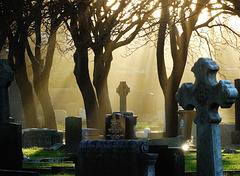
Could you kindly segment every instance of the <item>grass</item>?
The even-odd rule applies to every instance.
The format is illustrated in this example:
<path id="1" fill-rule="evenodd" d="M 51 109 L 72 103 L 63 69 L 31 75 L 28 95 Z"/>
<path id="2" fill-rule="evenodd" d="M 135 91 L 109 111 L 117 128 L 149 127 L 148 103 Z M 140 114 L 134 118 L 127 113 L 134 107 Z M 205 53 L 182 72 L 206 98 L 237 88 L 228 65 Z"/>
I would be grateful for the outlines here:
<path id="1" fill-rule="evenodd" d="M 26 156 L 30 158 L 54 158 L 63 157 L 67 157 L 67 155 L 65 153 L 64 149 L 60 149 L 55 151 L 44 150 L 44 148 L 34 147 L 30 148 L 25 148 L 21 149 L 23 150 L 23 156 Z"/>
<path id="2" fill-rule="evenodd" d="M 32 158 L 46 158 L 63 157 L 67 157 L 63 148 L 56 151 L 43 150 L 45 149 L 42 148 L 34 147 L 32 148 L 23 149 L 23 155 Z M 222 156 L 223 170 L 240 170 L 240 150 L 238 150 L 239 154 L 228 154 L 222 153 Z M 188 172 L 195 172 L 196 170 L 196 152 L 191 152 L 187 151 L 184 155 L 185 155 L 185 171 Z M 38 163 L 36 164 L 23 164 L 23 167 L 33 167 L 31 168 L 38 167 L 50 167 L 54 166 L 69 167 L 74 167 L 74 163 Z M 75 174 L 65 174 L 63 176 L 72 176 Z M 53 176 L 51 173 L 51 175 L 47 174 L 42 174 L 45 176 Z M 61 176 L 63 175 L 59 174 L 54 175 L 57 176 Z"/>
<path id="3" fill-rule="evenodd" d="M 222 158 L 223 170 L 240 170 L 240 154 L 240 150 L 238 150 L 239 153 L 235 154 L 228 154 L 222 153 Z M 196 171 L 196 152 L 185 152 L 185 171 L 190 171 L 188 172 L 195 171 Z"/>
<path id="4" fill-rule="evenodd" d="M 60 149 L 55 151 L 45 150 L 43 149 L 45 148 L 33 147 L 31 148 L 23 148 L 23 156 L 29 157 L 30 159 L 41 158 L 52 158 L 67 157 L 67 155 L 65 153 L 64 149 Z M 33 167 L 31 168 L 38 167 L 50 167 L 54 166 L 69 167 L 73 167 L 76 165 L 73 163 L 25 163 L 24 162 L 23 167 Z"/>

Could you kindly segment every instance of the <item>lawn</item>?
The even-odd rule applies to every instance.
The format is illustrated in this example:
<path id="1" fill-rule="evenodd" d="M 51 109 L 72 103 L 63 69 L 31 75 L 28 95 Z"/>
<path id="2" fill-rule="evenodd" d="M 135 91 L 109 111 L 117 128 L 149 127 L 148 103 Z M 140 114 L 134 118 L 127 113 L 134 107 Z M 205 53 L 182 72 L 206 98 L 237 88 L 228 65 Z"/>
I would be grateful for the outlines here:
<path id="1" fill-rule="evenodd" d="M 222 158 L 223 170 L 240 170 L 240 154 L 240 150 L 238 150 L 239 153 L 235 154 L 228 154 L 222 153 Z M 185 152 L 185 171 L 196 171 L 196 152 Z"/>
<path id="2" fill-rule="evenodd" d="M 67 157 L 63 148 L 56 151 L 53 151 L 45 150 L 42 148 L 33 147 L 28 149 L 23 149 L 23 155 L 30 158 L 46 158 L 63 157 Z M 223 170 L 240 170 L 240 154 L 240 150 L 238 150 L 239 153 L 235 154 L 228 154 L 222 153 L 222 156 Z M 196 152 L 188 151 L 184 153 L 185 157 L 185 171 L 188 172 L 192 172 L 196 171 Z M 39 163 L 35 164 L 23 164 L 23 167 L 50 167 L 55 166 L 70 167 L 74 167 L 74 163 Z M 74 174 L 66 174 L 63 176 L 71 176 Z M 45 175 L 43 176 L 47 176 L 49 175 Z M 61 175 L 62 176 L 60 173 L 59 176 Z"/>
<path id="3" fill-rule="evenodd" d="M 48 150 L 44 150 L 44 148 L 34 147 L 30 148 L 24 148 L 22 149 L 23 153 L 23 157 L 24 156 L 31 158 L 31 159 L 36 158 L 54 158 L 63 157 L 67 157 L 67 155 L 65 153 L 64 149 L 60 149 L 55 151 Z"/>

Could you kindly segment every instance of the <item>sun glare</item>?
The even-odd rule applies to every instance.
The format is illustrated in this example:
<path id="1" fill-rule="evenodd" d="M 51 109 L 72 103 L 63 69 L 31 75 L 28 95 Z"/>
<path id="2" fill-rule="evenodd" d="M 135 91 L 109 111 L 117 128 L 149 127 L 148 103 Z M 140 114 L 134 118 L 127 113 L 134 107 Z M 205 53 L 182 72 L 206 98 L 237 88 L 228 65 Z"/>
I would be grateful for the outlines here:
<path id="1" fill-rule="evenodd" d="M 111 9 L 113 10 L 117 10 L 119 6 L 119 2 L 116 2 L 116 0 L 109 0 L 107 1 L 107 5 L 108 7 L 112 6 Z"/>
<path id="2" fill-rule="evenodd" d="M 153 17 L 156 18 L 160 18 L 161 15 L 159 14 L 161 13 L 160 9 L 157 10 L 153 12 Z"/>

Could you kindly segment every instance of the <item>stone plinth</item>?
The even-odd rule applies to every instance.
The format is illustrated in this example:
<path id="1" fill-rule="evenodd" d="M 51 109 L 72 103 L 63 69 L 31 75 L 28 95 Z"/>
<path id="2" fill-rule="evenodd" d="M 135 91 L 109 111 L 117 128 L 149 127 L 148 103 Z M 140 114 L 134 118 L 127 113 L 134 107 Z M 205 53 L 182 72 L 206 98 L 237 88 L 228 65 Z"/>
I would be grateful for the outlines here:
<path id="1" fill-rule="evenodd" d="M 151 153 L 151 154 L 147 153 L 149 147 L 145 141 L 139 140 L 84 140 L 86 141 L 81 141 L 78 150 L 78 158 L 76 164 L 76 176 L 137 176 L 155 176 L 155 164 L 158 154 Z"/>

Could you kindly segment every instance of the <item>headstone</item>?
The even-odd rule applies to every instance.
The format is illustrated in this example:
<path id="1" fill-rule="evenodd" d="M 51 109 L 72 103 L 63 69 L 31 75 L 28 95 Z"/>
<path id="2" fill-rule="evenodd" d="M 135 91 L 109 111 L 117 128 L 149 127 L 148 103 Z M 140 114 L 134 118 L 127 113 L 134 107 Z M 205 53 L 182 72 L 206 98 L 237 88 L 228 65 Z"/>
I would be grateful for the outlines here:
<path id="1" fill-rule="evenodd" d="M 129 112 L 112 112 L 114 113 L 110 115 L 106 115 L 106 128 L 105 133 L 106 131 L 105 138 L 108 139 L 112 139 L 116 140 L 121 139 L 135 139 L 136 137 L 136 120 L 137 116 L 134 116 L 133 113 Z"/>
<path id="2" fill-rule="evenodd" d="M 25 122 L 24 111 L 23 109 L 21 96 L 20 91 L 17 85 L 16 80 L 14 80 L 11 84 L 9 88 L 9 100 L 10 112 L 10 116 L 14 118 L 15 120 L 15 122 L 22 124 L 23 129 L 25 126 Z"/>
<path id="3" fill-rule="evenodd" d="M 148 146 L 146 142 L 142 140 L 85 140 L 81 141 L 78 149 L 78 158 L 76 164 L 76 176 L 124 176 L 155 176 L 155 164 L 158 154 L 148 153 Z"/>
<path id="4" fill-rule="evenodd" d="M 65 119 L 67 116 L 67 111 L 63 109 L 58 109 L 54 110 L 54 111 L 56 118 L 57 125 L 58 124 L 64 124 L 65 123 Z"/>
<path id="5" fill-rule="evenodd" d="M 85 140 L 99 140 L 104 139 L 102 135 L 100 135 L 100 131 L 99 129 L 91 128 L 83 128 L 82 131 L 82 139 Z"/>
<path id="6" fill-rule="evenodd" d="M 233 124 L 226 124 L 220 123 L 222 124 L 219 124 L 220 129 L 221 143 L 222 148 L 229 148 L 227 147 L 234 145 L 232 144 L 232 140 L 231 136 L 234 131 L 235 133 L 235 125 Z"/>
<path id="7" fill-rule="evenodd" d="M 197 112 L 196 117 L 194 121 L 197 125 L 197 172 L 199 176 L 222 176 L 223 174 L 222 164 L 221 149 L 220 133 L 219 126 L 221 119 L 218 113 L 218 107 L 220 106 L 223 108 L 229 108 L 234 102 L 236 98 L 238 93 L 236 89 L 230 82 L 225 80 L 218 83 L 216 80 L 216 74 L 219 69 L 217 65 L 212 59 L 208 58 L 200 58 L 194 65 L 192 69 L 194 73 L 196 79 L 194 84 L 190 83 L 184 83 L 178 91 L 176 95 L 176 98 L 180 105 L 186 110 L 191 110 L 195 107 Z"/>
<path id="8" fill-rule="evenodd" d="M 8 123 L 10 122 L 9 117 L 10 116 L 9 109 L 8 88 L 11 83 L 14 79 L 14 72 L 13 72 L 8 64 L 8 60 L 6 59 L 0 59 L 0 139 L 1 143 L 0 148 L 0 169 L 13 170 L 18 170 L 22 168 L 22 153 L 21 132 L 21 125 L 12 123 Z"/>
<path id="9" fill-rule="evenodd" d="M 126 108 L 127 106 L 126 97 L 130 91 L 130 89 L 127 85 L 125 81 L 122 81 L 116 90 L 117 94 L 118 93 L 120 97 L 120 112 L 126 112 L 127 108 Z"/>
<path id="10" fill-rule="evenodd" d="M 65 138 L 66 144 L 65 149 L 66 153 L 77 153 L 77 148 L 79 144 L 79 143 L 82 139 L 82 118 L 78 117 L 67 117 L 65 120 Z"/>
<path id="11" fill-rule="evenodd" d="M 13 80 L 14 80 L 14 72 L 13 72 L 8 64 L 8 60 L 6 59 L 1 59 L 0 57 L 0 123 L 10 122 L 9 121 L 10 114 L 9 109 L 9 103 L 8 92 L 8 88 Z"/>
<path id="12" fill-rule="evenodd" d="M 62 143 L 63 137 L 62 133 L 58 132 L 56 131 L 58 130 L 40 129 L 24 129 L 23 132 L 22 136 L 23 146 L 24 148 L 35 147 L 33 146 L 40 147 L 44 147 L 48 148 L 52 146 L 57 143 Z"/>
<path id="13" fill-rule="evenodd" d="M 195 119 L 196 111 L 188 110 L 179 110 L 178 113 L 178 119 L 179 117 L 178 121 L 179 123 L 178 135 L 182 135 L 186 138 L 184 139 L 187 140 L 191 139 L 192 133 L 192 124 L 194 117 Z"/>
<path id="14" fill-rule="evenodd" d="M 22 139 L 21 133 L 22 135 L 22 129 L 20 124 L 10 123 L 1 123 L 0 126 L 0 139 L 1 143 L 0 148 L 0 169 L 13 170 L 20 170 L 22 167 Z"/>
<path id="15" fill-rule="evenodd" d="M 232 131 L 231 136 L 231 140 L 232 144 L 240 144 L 240 79 L 235 79 L 235 86 L 239 93 L 235 103 L 235 131 Z"/>

